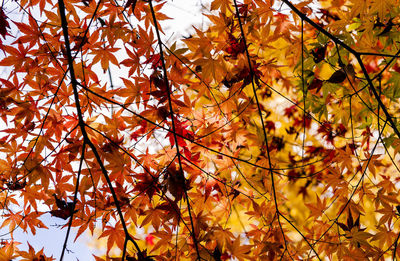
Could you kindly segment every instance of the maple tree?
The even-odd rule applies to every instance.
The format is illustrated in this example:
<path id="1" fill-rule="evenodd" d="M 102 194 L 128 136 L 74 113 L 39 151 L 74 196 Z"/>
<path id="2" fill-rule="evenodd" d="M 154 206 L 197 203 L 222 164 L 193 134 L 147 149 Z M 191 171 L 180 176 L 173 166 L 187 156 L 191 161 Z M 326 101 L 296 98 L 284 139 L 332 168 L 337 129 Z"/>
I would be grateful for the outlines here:
<path id="1" fill-rule="evenodd" d="M 195 34 L 172 43 L 163 40 L 163 21 L 170 18 L 162 10 L 167 1 L 151 0 L 57 0 L 21 0 L 0 6 L 0 49 L 4 56 L 0 64 L 8 72 L 1 75 L 0 106 L 2 125 L 0 140 L 0 177 L 1 227 L 9 231 L 1 237 L 0 260 L 56 260 L 45 255 L 44 249 L 35 249 L 27 242 L 28 251 L 24 251 L 13 235 L 16 230 L 35 235 L 38 229 L 47 229 L 41 218 L 46 214 L 62 223 L 66 234 L 64 242 L 60 242 L 60 261 L 73 240 L 69 237 L 72 227 L 78 232 L 75 239 L 88 231 L 107 242 L 104 256 L 93 256 L 97 260 L 323 260 L 382 260 L 399 258 L 400 218 L 399 176 L 400 125 L 397 118 L 400 94 L 399 1 L 391 0 L 377 1 L 341 0 L 337 1 L 243 0 L 212 0 L 205 15 L 209 21 L 206 29 L 195 28 Z M 24 14 L 25 19 L 19 21 L 14 13 Z"/>

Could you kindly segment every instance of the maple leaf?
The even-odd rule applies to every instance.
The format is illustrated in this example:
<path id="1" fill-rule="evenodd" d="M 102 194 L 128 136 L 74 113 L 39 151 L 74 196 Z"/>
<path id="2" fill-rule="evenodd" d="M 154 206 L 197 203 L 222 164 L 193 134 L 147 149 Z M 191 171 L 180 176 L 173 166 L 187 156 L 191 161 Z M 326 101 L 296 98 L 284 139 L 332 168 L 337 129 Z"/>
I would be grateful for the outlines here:
<path id="1" fill-rule="evenodd" d="M 227 10 L 231 10 L 231 2 L 227 0 L 216 0 L 218 1 L 213 1 L 211 5 L 211 10 L 221 9 L 221 10 L 224 14 Z"/>
<path id="2" fill-rule="evenodd" d="M 142 222 L 141 225 L 141 227 L 145 226 L 145 225 L 150 223 L 154 228 L 157 232 L 159 229 L 161 224 L 161 220 L 163 220 L 164 212 L 163 210 L 159 209 L 156 208 L 156 209 L 149 210 L 144 212 L 145 217 Z"/>
<path id="3" fill-rule="evenodd" d="M 8 226 L 10 231 L 10 232 L 14 230 L 17 225 L 21 224 L 21 223 L 23 219 L 22 214 L 21 216 L 22 211 L 14 213 L 12 212 L 4 215 L 5 219 L 1 225 L 1 228 L 5 227 L 3 226 Z"/>
<path id="4" fill-rule="evenodd" d="M 22 68 L 26 68 L 28 67 L 26 63 L 28 62 L 30 68 L 32 61 L 31 59 L 27 59 L 27 53 L 29 49 L 28 46 L 26 49 L 23 44 L 19 43 L 18 45 L 18 49 L 14 47 L 10 46 L 3 46 L 2 50 L 10 54 L 2 60 L 0 61 L 0 65 L 3 66 L 14 66 L 15 70 L 21 70 Z"/>
<path id="5" fill-rule="evenodd" d="M 358 228 L 354 228 L 349 232 L 351 233 L 346 234 L 347 236 L 351 238 L 351 242 L 358 247 L 361 245 L 363 245 L 370 246 L 370 245 L 367 241 L 367 239 L 373 236 L 373 235 L 367 232 L 358 229 Z"/>
<path id="6" fill-rule="evenodd" d="M 233 241 L 233 243 L 230 248 L 230 251 L 234 257 L 235 256 L 238 260 L 244 260 L 249 258 L 249 254 L 252 247 L 251 245 L 242 245 L 241 243 L 240 236 Z"/>
<path id="7" fill-rule="evenodd" d="M 2 6 L 0 9 L 0 35 L 2 35 L 4 39 L 7 34 L 8 36 L 7 28 L 10 28 L 10 26 L 7 20 L 8 18 L 4 12 L 3 7 Z"/>
<path id="8" fill-rule="evenodd" d="M 5 242 L 3 241 L 0 248 L 0 258 L 3 260 L 12 260 L 15 258 L 17 258 L 17 254 L 16 251 L 17 249 L 15 245 L 17 244 L 13 242 L 10 243 L 6 241 Z"/>
<path id="9" fill-rule="evenodd" d="M 158 178 L 152 176 L 147 173 L 140 173 L 134 176 L 137 180 L 137 184 L 135 186 L 135 190 L 139 192 L 140 193 L 145 193 L 151 200 L 155 193 L 159 191 L 159 186 L 158 188 L 157 182 Z"/>
<path id="10" fill-rule="evenodd" d="M 177 141 L 179 146 L 182 147 L 186 147 L 187 145 L 185 140 L 182 136 L 190 140 L 193 140 L 195 135 L 194 134 L 192 131 L 188 130 L 189 125 L 186 125 L 186 122 L 182 122 L 176 119 L 175 122 L 175 127 L 176 133 L 180 136 L 177 136 Z M 167 137 L 168 137 L 172 148 L 175 144 L 175 137 L 173 133 L 172 132 L 168 132 L 166 136 Z"/>
<path id="11" fill-rule="evenodd" d="M 31 44 L 38 42 L 42 36 L 40 30 L 37 25 L 36 21 L 31 17 L 29 17 L 29 24 L 15 22 L 18 28 L 23 34 L 24 35 L 20 36 L 16 42 L 21 43 L 33 43 Z"/>
<path id="12" fill-rule="evenodd" d="M 106 226 L 103 232 L 98 238 L 107 237 L 107 255 L 115 243 L 121 250 L 123 247 L 125 239 L 125 235 L 124 231 L 121 226 L 120 222 L 119 221 L 114 225 L 116 226 Z"/>
<path id="13" fill-rule="evenodd" d="M 327 47 L 326 45 L 315 48 L 311 52 L 313 56 L 313 59 L 315 63 L 318 63 L 324 60 L 325 59 L 325 55 Z"/>
<path id="14" fill-rule="evenodd" d="M 378 232 L 371 238 L 371 242 L 376 241 L 378 241 L 379 245 L 379 247 L 382 247 L 385 243 L 390 245 L 393 237 L 393 231 L 389 231 L 383 226 L 382 226 L 378 228 Z"/>
<path id="15" fill-rule="evenodd" d="M 346 79 L 346 75 L 345 71 L 341 69 L 342 70 L 338 70 L 333 73 L 327 81 L 331 83 L 341 83 Z"/>
<path id="16" fill-rule="evenodd" d="M 228 43 L 226 49 L 225 47 L 225 51 L 229 54 L 230 54 L 233 59 L 236 59 L 239 54 L 244 53 L 244 52 L 246 49 L 245 43 L 244 43 L 243 39 L 236 39 L 232 34 L 228 32 Z"/>
<path id="17" fill-rule="evenodd" d="M 319 93 L 322 87 L 323 83 L 323 81 L 317 78 L 314 78 L 308 87 L 308 90 L 312 90 L 316 89 L 315 92 L 318 93 Z"/>
<path id="18" fill-rule="evenodd" d="M 311 213 L 310 219 L 311 217 L 315 217 L 317 218 L 321 216 L 324 212 L 327 206 L 327 201 L 325 197 L 322 201 L 320 198 L 321 197 L 316 196 L 317 203 L 316 204 L 306 203 L 305 205 L 310 209 Z"/>
<path id="19" fill-rule="evenodd" d="M 70 202 L 68 202 L 68 203 L 63 200 L 58 198 L 55 193 L 54 195 L 53 193 L 54 199 L 55 197 L 56 204 L 59 209 L 49 211 L 51 212 L 49 213 L 53 216 L 61 218 L 65 220 L 72 216 L 73 214 L 77 212 L 77 210 L 74 210 L 74 204 Z"/>
<path id="20" fill-rule="evenodd" d="M 39 261 L 47 261 L 54 260 L 56 259 L 44 257 L 46 256 L 44 254 L 44 249 L 42 248 L 39 252 L 35 252 L 34 248 L 28 243 L 28 247 L 29 247 L 28 251 L 18 251 L 19 254 L 23 259 L 20 260 L 26 260 L 26 261 L 30 260 Z"/>
<path id="21" fill-rule="evenodd" d="M 134 72 L 139 72 L 140 70 L 140 60 L 138 56 L 139 55 L 136 55 L 126 47 L 125 48 L 125 49 L 129 58 L 125 59 L 119 63 L 127 67 L 130 67 L 129 72 L 129 76 L 132 76 Z"/>
<path id="22" fill-rule="evenodd" d="M 161 55 L 159 54 L 153 54 L 155 55 L 151 55 L 149 59 L 148 59 L 143 63 L 147 64 L 151 64 L 151 68 L 154 70 L 158 69 L 156 68 L 161 68 L 162 61 L 161 60 Z"/>
<path id="23" fill-rule="evenodd" d="M 360 247 L 360 245 L 364 245 L 369 246 L 369 244 L 367 241 L 367 239 L 373 236 L 373 235 L 367 232 L 365 232 L 365 228 L 360 229 L 360 216 L 354 221 L 350 210 L 348 216 L 347 221 L 347 225 L 343 224 L 344 223 L 337 222 L 337 223 L 344 231 L 348 231 L 346 233 L 346 237 L 350 239 L 351 243 L 353 243 L 355 246 Z"/>
<path id="24" fill-rule="evenodd" d="M 389 10 L 395 6 L 395 2 L 392 0 L 384 0 L 379 3 L 375 2 L 372 3 L 370 12 L 372 13 L 376 12 L 380 18 L 384 18 L 388 10 Z"/>
<path id="25" fill-rule="evenodd" d="M 170 166 L 166 171 L 166 179 L 164 183 L 165 188 L 174 196 L 176 202 L 181 200 L 183 196 L 185 191 L 189 190 L 190 186 L 190 185 L 186 179 L 185 179 L 184 175 L 181 170 L 177 170 L 172 166 Z"/>
<path id="26" fill-rule="evenodd" d="M 119 48 L 112 48 L 109 46 L 104 46 L 106 47 L 101 47 L 92 51 L 92 54 L 95 55 L 92 61 L 92 64 L 95 64 L 100 61 L 101 62 L 101 66 L 104 72 L 105 71 L 108 69 L 109 65 L 110 62 L 118 66 L 119 66 L 119 63 L 117 59 L 113 53 L 119 50 Z"/>

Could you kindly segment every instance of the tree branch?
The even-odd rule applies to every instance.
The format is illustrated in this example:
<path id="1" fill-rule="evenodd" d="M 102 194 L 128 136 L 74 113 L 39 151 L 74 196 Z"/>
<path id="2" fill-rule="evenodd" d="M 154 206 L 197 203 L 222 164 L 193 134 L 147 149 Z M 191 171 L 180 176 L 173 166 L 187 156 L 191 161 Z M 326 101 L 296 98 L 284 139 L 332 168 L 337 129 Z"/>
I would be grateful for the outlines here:
<path id="1" fill-rule="evenodd" d="M 120 219 L 125 235 L 134 245 L 138 252 L 139 261 L 145 258 L 139 246 L 134 239 L 130 236 L 123 216 L 118 198 L 113 187 L 110 179 L 106 169 L 97 150 L 95 146 L 89 138 L 85 128 L 85 121 L 84 121 L 80 104 L 79 96 L 77 87 L 78 85 L 75 74 L 73 64 L 73 59 L 71 50 L 70 45 L 68 31 L 68 23 L 66 19 L 64 0 L 58 0 L 59 9 L 60 13 L 61 21 L 64 37 L 70 75 L 72 88 L 73 88 L 75 103 L 79 121 L 79 126 L 85 141 L 91 149 L 94 154 L 97 161 L 106 180 L 112 194 Z"/>
<path id="2" fill-rule="evenodd" d="M 192 229 L 191 234 L 194 242 L 198 260 L 201 260 L 197 239 L 195 233 L 194 224 L 191 212 L 191 208 L 190 204 L 189 199 L 185 185 L 186 179 L 184 175 L 181 158 L 176 129 L 174 119 L 175 118 L 172 105 L 171 92 L 168 80 L 167 72 L 165 62 L 160 34 L 157 21 L 152 3 L 152 0 L 149 0 L 149 4 L 153 20 L 158 42 L 160 53 L 160 57 L 162 64 L 164 81 L 166 86 L 170 113 L 171 120 L 172 126 L 172 131 L 174 138 L 177 153 L 179 168 L 179 173 L 185 178 L 181 185 L 183 188 L 188 207 L 188 213 L 190 220 Z"/>

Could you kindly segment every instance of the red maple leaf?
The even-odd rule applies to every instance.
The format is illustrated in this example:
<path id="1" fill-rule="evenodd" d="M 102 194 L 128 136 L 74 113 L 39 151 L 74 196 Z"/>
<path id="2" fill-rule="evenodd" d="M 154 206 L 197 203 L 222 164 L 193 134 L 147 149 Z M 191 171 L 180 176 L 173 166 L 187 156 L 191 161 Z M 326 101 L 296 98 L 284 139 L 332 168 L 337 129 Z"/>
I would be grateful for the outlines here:
<path id="1" fill-rule="evenodd" d="M 0 8 L 0 33 L 3 37 L 4 39 L 7 34 L 8 34 L 7 29 L 8 28 L 10 28 L 10 26 L 7 20 L 8 18 L 4 12 L 2 8 Z"/>
<path id="2" fill-rule="evenodd" d="M 149 59 L 148 59 L 143 63 L 147 64 L 151 64 L 151 68 L 155 70 L 155 69 L 160 68 L 161 68 L 162 64 L 161 59 L 161 55 L 159 54 L 153 54 L 155 55 L 151 55 Z"/>

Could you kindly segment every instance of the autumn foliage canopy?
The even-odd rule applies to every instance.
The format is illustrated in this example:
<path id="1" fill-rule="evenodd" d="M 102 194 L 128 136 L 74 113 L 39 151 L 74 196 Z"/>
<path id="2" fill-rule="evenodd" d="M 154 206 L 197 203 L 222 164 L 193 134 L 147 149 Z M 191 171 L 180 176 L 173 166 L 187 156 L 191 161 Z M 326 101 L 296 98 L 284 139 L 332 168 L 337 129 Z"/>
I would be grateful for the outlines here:
<path id="1" fill-rule="evenodd" d="M 337 0 L 331 1 L 213 0 L 202 9 L 207 23 L 185 38 L 171 40 L 162 23 L 171 18 L 163 9 L 168 1 L 146 0 L 21 0 L 3 2 L 0 9 L 0 47 L 2 72 L 0 76 L 0 181 L 1 229 L 0 260 L 61 260 L 76 238 L 88 235 L 105 241 L 103 254 L 93 256 L 95 260 L 385 260 L 400 257 L 400 199 L 398 191 L 400 187 L 400 102 L 400 47 L 400 4 L 398 0 Z M 65 238 L 60 239 L 60 256 L 46 256 L 46 247 L 37 250 L 27 242 L 13 237 L 17 230 L 34 236 L 39 229 L 48 229 L 44 217 L 60 224 L 65 232 Z"/>

